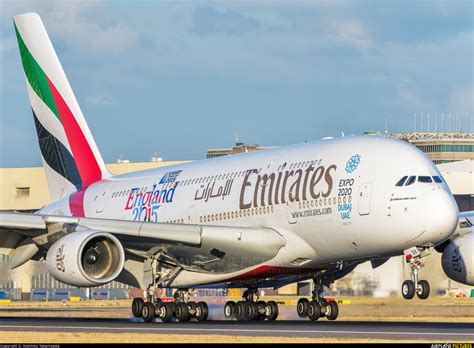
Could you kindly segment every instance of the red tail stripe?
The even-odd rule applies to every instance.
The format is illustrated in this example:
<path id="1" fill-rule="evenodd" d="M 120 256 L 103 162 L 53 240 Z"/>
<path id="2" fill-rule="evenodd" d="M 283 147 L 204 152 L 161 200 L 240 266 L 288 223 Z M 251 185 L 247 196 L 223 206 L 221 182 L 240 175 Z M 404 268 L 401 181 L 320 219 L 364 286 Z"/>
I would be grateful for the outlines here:
<path id="1" fill-rule="evenodd" d="M 86 190 L 86 188 L 85 188 L 75 192 L 69 196 L 69 203 L 70 209 L 72 216 L 83 217 L 85 217 L 84 204 L 84 198 Z"/>
<path id="2" fill-rule="evenodd" d="M 52 82 L 46 77 L 49 85 L 67 137 L 70 146 L 82 181 L 82 187 L 86 187 L 94 182 L 102 179 L 102 173 L 91 148 L 77 121 L 66 103 Z"/>

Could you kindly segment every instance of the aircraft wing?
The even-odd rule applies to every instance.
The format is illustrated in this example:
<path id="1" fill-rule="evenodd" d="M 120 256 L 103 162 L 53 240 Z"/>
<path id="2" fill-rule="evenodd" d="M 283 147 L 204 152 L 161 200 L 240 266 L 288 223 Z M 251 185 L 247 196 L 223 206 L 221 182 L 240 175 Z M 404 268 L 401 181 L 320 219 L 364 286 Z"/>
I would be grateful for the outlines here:
<path id="1" fill-rule="evenodd" d="M 260 228 L 217 226 L 190 224 L 172 224 L 76 217 L 0 212 L 0 252 L 14 257 L 13 268 L 20 266 L 31 259 L 40 259 L 46 255 L 48 249 L 53 243 L 69 233 L 85 230 L 107 232 L 118 238 L 122 244 L 127 255 L 144 259 L 159 252 L 163 251 L 182 267 L 201 271 L 224 272 L 234 271 L 255 265 L 272 259 L 286 243 L 285 239 L 276 231 L 270 228 Z"/>

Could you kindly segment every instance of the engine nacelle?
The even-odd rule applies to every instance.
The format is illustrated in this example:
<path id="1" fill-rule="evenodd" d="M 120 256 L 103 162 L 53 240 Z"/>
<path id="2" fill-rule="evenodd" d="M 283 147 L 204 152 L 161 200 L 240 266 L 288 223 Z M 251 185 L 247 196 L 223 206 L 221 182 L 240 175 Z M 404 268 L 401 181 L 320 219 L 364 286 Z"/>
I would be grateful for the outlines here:
<path id="1" fill-rule="evenodd" d="M 124 263 L 124 251 L 122 246 L 118 239 L 109 233 L 88 230 L 71 233 L 56 241 L 48 251 L 46 258 L 46 262 L 48 270 L 53 277 L 57 280 L 72 286 L 85 287 L 99 286 L 107 283 L 113 280 L 121 273 Z"/>
<path id="2" fill-rule="evenodd" d="M 442 254 L 442 267 L 447 276 L 453 280 L 468 285 L 474 285 L 474 232 L 471 231 L 454 239 L 445 248 Z"/>

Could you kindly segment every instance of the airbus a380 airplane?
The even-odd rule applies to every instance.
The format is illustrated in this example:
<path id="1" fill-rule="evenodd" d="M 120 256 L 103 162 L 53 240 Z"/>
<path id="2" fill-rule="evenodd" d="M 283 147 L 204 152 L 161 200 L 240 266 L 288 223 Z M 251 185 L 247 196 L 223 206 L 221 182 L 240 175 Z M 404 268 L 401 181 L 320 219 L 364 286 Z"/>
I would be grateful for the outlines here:
<path id="1" fill-rule="evenodd" d="M 312 300 L 300 299 L 297 307 L 298 315 L 314 320 L 324 316 L 331 320 L 337 319 L 338 309 L 336 302 L 326 300 L 322 295 L 323 287 L 351 272 L 358 264 L 370 260 L 375 268 L 394 255 L 405 255 L 413 270 L 413 279 L 405 281 L 402 287 L 403 297 L 429 297 L 429 284 L 417 278 L 422 259 L 436 246 L 448 250 L 446 268 L 461 280 L 473 283 L 473 232 L 468 215 L 459 217 L 455 201 L 436 167 L 423 153 L 407 143 L 375 136 L 361 136 L 319 141 L 206 160 L 115 176 L 108 172 L 39 16 L 30 12 L 13 18 L 52 203 L 33 214 L 0 213 L 0 248 L 14 257 L 14 268 L 30 260 L 45 260 L 49 271 L 57 280 L 73 286 L 94 287 L 116 280 L 136 287 L 148 289 L 146 301 L 135 298 L 132 307 L 133 314 L 149 322 L 158 316 L 162 320 L 206 320 L 208 311 L 206 303 L 189 301 L 189 288 L 232 287 L 247 288 L 242 302 L 226 302 L 224 310 L 226 317 L 242 320 L 277 319 L 278 307 L 274 301 L 258 301 L 258 288 L 277 287 L 311 278 L 315 284 Z M 176 288 L 175 303 L 161 302 L 154 290 L 158 287 Z M 450 259 L 456 253 L 456 263 Z"/>

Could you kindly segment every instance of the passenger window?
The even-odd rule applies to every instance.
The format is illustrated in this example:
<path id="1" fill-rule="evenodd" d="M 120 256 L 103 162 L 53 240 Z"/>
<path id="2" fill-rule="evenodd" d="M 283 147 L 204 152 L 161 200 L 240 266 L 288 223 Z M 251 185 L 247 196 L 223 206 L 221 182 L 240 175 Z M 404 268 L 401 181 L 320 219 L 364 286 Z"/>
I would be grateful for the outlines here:
<path id="1" fill-rule="evenodd" d="M 433 176 L 433 179 L 435 183 L 442 183 L 443 181 L 441 177 L 439 176 Z"/>
<path id="2" fill-rule="evenodd" d="M 410 176 L 405 185 L 406 186 L 408 186 L 412 184 L 416 181 L 416 176 Z"/>
<path id="3" fill-rule="evenodd" d="M 419 176 L 418 178 L 418 182 L 425 183 L 429 183 L 433 182 L 431 177 L 429 176 Z"/>
<path id="4" fill-rule="evenodd" d="M 403 186 L 405 182 L 408 177 L 409 176 L 405 176 L 399 180 L 396 184 L 396 186 Z"/>

